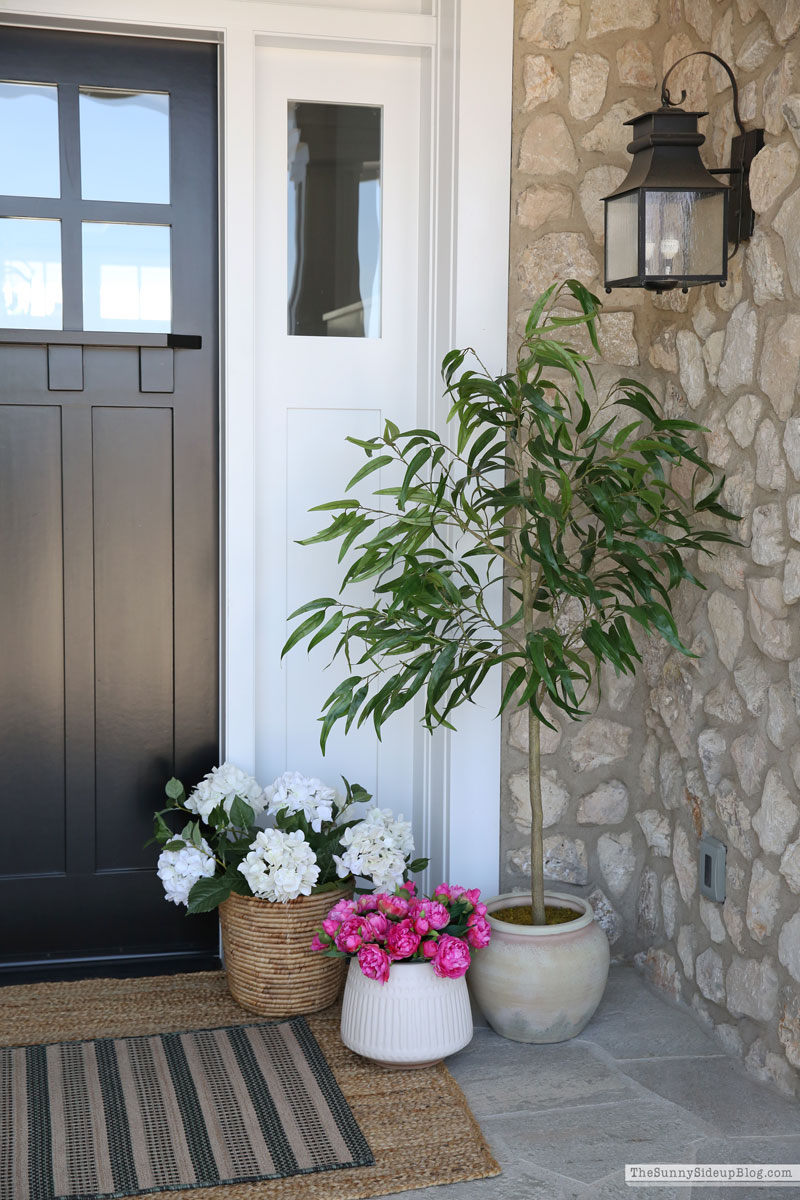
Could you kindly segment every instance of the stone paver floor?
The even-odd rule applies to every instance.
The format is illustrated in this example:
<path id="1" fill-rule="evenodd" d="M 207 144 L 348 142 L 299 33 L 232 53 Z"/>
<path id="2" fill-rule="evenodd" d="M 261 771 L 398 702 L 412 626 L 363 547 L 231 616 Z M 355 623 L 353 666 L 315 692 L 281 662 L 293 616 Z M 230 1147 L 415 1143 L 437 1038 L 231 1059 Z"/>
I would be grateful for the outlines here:
<path id="1" fill-rule="evenodd" d="M 398 1194 L 408 1200 L 694 1200 L 785 1200 L 800 1193 L 798 1188 L 628 1187 L 623 1183 L 625 1162 L 800 1163 L 800 1104 L 753 1080 L 695 1021 L 693 1017 L 657 996 L 631 967 L 612 967 L 606 997 L 581 1037 L 555 1046 L 530 1046 L 504 1040 L 485 1027 L 477 1028 L 472 1044 L 446 1063 L 466 1096 L 504 1173 L 497 1178 Z"/>

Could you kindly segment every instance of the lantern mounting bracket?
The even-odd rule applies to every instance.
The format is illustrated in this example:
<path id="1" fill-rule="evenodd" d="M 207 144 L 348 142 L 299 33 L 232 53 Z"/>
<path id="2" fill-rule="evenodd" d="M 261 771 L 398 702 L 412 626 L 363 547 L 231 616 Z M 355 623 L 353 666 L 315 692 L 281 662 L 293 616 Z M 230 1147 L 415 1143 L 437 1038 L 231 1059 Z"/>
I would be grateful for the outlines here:
<path id="1" fill-rule="evenodd" d="M 728 211 L 728 240 L 734 246 L 728 257 L 734 257 L 743 241 L 749 240 L 754 230 L 755 218 L 750 201 L 749 182 L 749 172 L 752 161 L 764 145 L 764 129 L 746 130 L 741 119 L 739 107 L 739 93 L 737 83 L 731 67 L 720 55 L 708 50 L 698 50 L 684 56 L 673 63 L 664 76 L 661 87 L 661 101 L 664 108 L 677 107 L 686 100 L 687 92 L 682 88 L 679 101 L 673 100 L 666 85 L 670 74 L 682 63 L 691 57 L 704 56 L 713 59 L 725 70 L 731 83 L 734 118 L 740 133 L 731 140 L 731 166 L 727 168 L 710 169 L 709 174 L 738 176 L 738 187 L 732 187 Z"/>
<path id="2" fill-rule="evenodd" d="M 746 132 L 740 116 L 738 87 L 732 70 L 728 63 L 719 55 L 712 51 L 704 50 L 699 50 L 686 55 L 677 60 L 667 71 L 662 81 L 661 90 L 661 99 L 663 107 L 677 107 L 686 100 L 687 94 L 685 90 L 681 91 L 680 101 L 673 101 L 666 84 L 671 73 L 683 62 L 692 57 L 703 56 L 711 58 L 724 68 L 731 82 L 734 118 L 741 134 Z"/>

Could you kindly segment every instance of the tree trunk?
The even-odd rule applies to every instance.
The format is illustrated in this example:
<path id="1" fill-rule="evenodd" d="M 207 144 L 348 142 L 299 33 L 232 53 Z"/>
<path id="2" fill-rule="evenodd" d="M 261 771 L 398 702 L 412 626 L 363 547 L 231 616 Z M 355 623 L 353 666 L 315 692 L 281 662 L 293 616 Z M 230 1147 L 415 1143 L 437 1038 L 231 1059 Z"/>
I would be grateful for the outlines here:
<path id="1" fill-rule="evenodd" d="M 540 750 L 540 723 L 533 710 L 530 706 L 528 712 L 529 754 L 529 794 L 531 813 L 531 870 L 532 924 L 541 925 L 546 924 L 544 892 L 543 855 L 543 815 L 541 789 Z"/>

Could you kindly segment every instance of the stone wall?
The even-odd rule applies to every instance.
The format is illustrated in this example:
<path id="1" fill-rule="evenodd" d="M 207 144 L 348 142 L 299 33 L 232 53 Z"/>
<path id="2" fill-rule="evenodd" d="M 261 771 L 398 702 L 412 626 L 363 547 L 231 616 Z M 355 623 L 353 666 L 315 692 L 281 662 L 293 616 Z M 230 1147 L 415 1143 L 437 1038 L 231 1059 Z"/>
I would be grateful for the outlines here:
<path id="1" fill-rule="evenodd" d="M 742 543 L 697 566 L 708 591 L 682 589 L 675 606 L 682 634 L 699 656 L 688 660 L 659 642 L 648 643 L 637 682 L 606 678 L 596 713 L 580 726 L 563 721 L 545 743 L 546 859 L 549 878 L 581 886 L 591 895 L 618 955 L 634 956 L 657 984 L 688 1005 L 751 1070 L 793 1093 L 800 1064 L 800 635 L 800 416 L 795 415 L 800 355 L 800 69 L 800 2 L 788 0 L 526 0 L 517 10 L 509 350 L 514 354 L 529 301 L 553 280 L 574 275 L 599 293 L 602 283 L 602 203 L 627 172 L 629 132 L 621 122 L 659 104 L 658 85 L 667 66 L 693 49 L 712 48 L 732 63 L 740 86 L 743 120 L 766 127 L 766 143 L 751 174 L 757 233 L 729 264 L 729 286 L 654 296 L 630 289 L 608 296 L 601 332 L 600 384 L 631 372 L 652 387 L 671 415 L 684 414 L 709 426 L 704 451 L 726 477 L 727 506 L 742 516 L 737 533 Z M 506 720 L 501 874 L 506 888 L 523 887 L 528 872 L 524 731 L 514 719 Z M 690 108 L 707 109 L 703 154 L 709 166 L 726 164 L 733 127 L 730 86 L 723 71 L 706 58 L 683 64 L 669 81 L 674 95 L 685 87 Z M 716 906 L 698 896 L 697 838 L 706 831 L 728 845 L 727 901 Z"/>

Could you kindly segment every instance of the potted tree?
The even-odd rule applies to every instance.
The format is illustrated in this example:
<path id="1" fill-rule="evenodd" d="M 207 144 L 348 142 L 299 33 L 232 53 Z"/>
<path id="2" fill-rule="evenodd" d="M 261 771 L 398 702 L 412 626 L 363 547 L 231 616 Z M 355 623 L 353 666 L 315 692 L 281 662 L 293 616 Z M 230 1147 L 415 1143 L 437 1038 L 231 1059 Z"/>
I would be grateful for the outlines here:
<path id="1" fill-rule="evenodd" d="M 472 350 L 452 350 L 441 368 L 456 433 L 451 446 L 426 428 L 402 432 L 389 420 L 381 437 L 354 441 L 368 458 L 345 490 L 378 470 L 401 471 L 373 504 L 346 497 L 317 507 L 333 514 L 328 525 L 304 544 L 337 539 L 348 560 L 341 587 L 370 580 L 374 599 L 366 605 L 332 597 L 314 599 L 291 615 L 300 618 L 282 652 L 307 638 L 309 647 L 335 637 L 335 655 L 345 654 L 350 671 L 327 698 L 321 718 L 322 748 L 334 724 L 372 721 L 377 734 L 394 712 L 417 700 L 427 730 L 451 725 L 455 709 L 473 699 L 489 672 L 501 665 L 505 673 L 500 712 L 514 705 L 527 711 L 531 821 L 531 891 L 529 911 L 509 911 L 509 896 L 488 903 L 493 940 L 469 975 L 488 1020 L 501 1034 L 527 1041 L 557 1041 L 580 1032 L 599 1002 L 608 970 L 608 945 L 586 902 L 544 892 L 539 726 L 549 723 L 547 705 L 578 721 L 586 714 L 592 687 L 604 663 L 620 673 L 633 673 L 640 658 L 632 630 L 658 634 L 686 655 L 672 612 L 671 594 L 682 582 L 702 586 L 686 564 L 690 554 L 731 538 L 711 518 L 733 518 L 718 502 L 722 485 L 690 441 L 703 428 L 691 421 L 664 418 L 650 389 L 624 377 L 601 399 L 586 355 L 560 339 L 565 327 L 583 326 L 599 354 L 596 327 L 600 301 L 575 279 L 545 290 L 532 308 L 513 371 L 493 378 Z M 690 495 L 685 498 L 670 486 L 670 471 L 683 464 L 694 472 Z M 508 601 L 505 619 L 495 614 L 486 593 L 502 580 Z M 574 314 L 559 307 L 566 292 L 578 303 Z"/>

